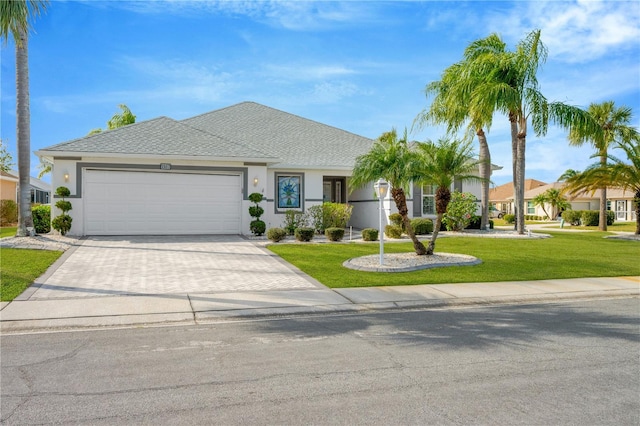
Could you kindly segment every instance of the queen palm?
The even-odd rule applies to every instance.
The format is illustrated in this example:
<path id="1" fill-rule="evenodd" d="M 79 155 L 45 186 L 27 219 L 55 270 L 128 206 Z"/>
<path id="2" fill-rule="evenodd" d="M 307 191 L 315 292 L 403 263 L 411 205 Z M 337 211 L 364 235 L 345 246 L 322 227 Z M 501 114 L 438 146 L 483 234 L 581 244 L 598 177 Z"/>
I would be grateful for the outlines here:
<path id="1" fill-rule="evenodd" d="M 399 139 L 396 130 L 392 128 L 391 132 L 385 132 L 377 140 L 369 152 L 357 157 L 350 182 L 351 188 L 354 189 L 381 178 L 386 180 L 391 188 L 391 195 L 402 218 L 405 231 L 412 241 L 417 255 L 426 255 L 426 248 L 415 235 L 409 219 L 406 198 L 406 193 L 411 183 L 417 179 L 417 157 L 407 142 L 407 131 L 405 130 L 403 137 Z"/>
<path id="2" fill-rule="evenodd" d="M 478 160 L 474 159 L 471 141 L 440 139 L 436 144 L 430 141 L 416 145 L 417 153 L 419 157 L 419 182 L 436 186 L 435 200 L 436 218 L 433 232 L 426 253 L 431 256 L 434 252 L 436 240 L 442 223 L 442 219 L 451 199 L 451 187 L 455 181 L 483 181 L 474 173 L 478 165 Z"/>
<path id="3" fill-rule="evenodd" d="M 616 108 L 614 101 L 608 101 L 599 104 L 591 103 L 587 111 L 596 122 L 601 131 L 594 134 L 587 129 L 576 127 L 572 128 L 569 137 L 570 144 L 574 146 L 580 146 L 586 143 L 590 143 L 596 151 L 595 156 L 598 156 L 601 165 L 606 165 L 608 156 L 608 150 L 613 144 L 621 141 L 638 140 L 638 133 L 636 129 L 630 125 L 632 117 L 631 108 L 623 106 Z M 607 229 L 606 214 L 607 208 L 607 188 L 604 186 L 599 188 L 600 198 L 599 230 L 606 231 Z"/>
<path id="4" fill-rule="evenodd" d="M 611 155 L 607 156 L 612 162 L 603 164 L 599 162 L 590 166 L 583 172 L 567 180 L 566 185 L 566 189 L 574 192 L 589 191 L 593 192 L 603 187 L 615 187 L 625 189 L 633 192 L 634 196 L 633 200 L 636 219 L 636 227 L 635 234 L 640 236 L 640 142 L 636 139 L 620 141 L 615 148 L 623 149 L 629 161 L 625 162 Z"/>
<path id="5" fill-rule="evenodd" d="M 524 193 L 526 140 L 529 121 L 536 136 L 546 135 L 550 121 L 566 128 L 579 127 L 597 134 L 599 130 L 589 115 L 579 108 L 557 102 L 548 102 L 540 90 L 536 75 L 539 67 L 546 61 L 547 50 L 540 39 L 540 30 L 534 30 L 518 43 L 514 52 L 506 50 L 506 46 L 496 34 L 471 43 L 466 53 L 469 72 L 473 72 L 481 81 L 470 88 L 470 109 L 485 112 L 501 112 L 507 115 L 510 122 L 512 145 L 512 159 L 517 233 L 524 234 Z"/>
<path id="6" fill-rule="evenodd" d="M 48 0 L 13 0 L 13 1 L 0 1 L 0 35 L 6 42 L 10 33 L 13 37 L 15 42 L 16 56 L 16 109 L 17 133 L 16 137 L 18 160 L 19 183 L 18 204 L 19 211 L 17 235 L 22 236 L 28 235 L 27 227 L 33 227 L 30 202 L 30 119 L 29 96 L 28 61 L 28 33 L 31 27 L 30 20 L 46 8 Z"/>

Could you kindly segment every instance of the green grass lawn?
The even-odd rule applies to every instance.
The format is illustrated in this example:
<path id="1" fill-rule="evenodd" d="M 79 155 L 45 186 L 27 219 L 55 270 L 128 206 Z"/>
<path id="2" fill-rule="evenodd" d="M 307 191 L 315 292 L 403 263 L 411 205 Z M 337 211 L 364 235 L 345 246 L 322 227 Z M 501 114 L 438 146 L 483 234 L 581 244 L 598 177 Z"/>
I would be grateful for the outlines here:
<path id="1" fill-rule="evenodd" d="M 15 236 L 17 229 L 17 227 L 4 227 L 0 228 L 0 238 Z"/>
<path id="2" fill-rule="evenodd" d="M 1 264 L 0 285 L 0 301 L 10 301 L 22 293 L 34 280 L 45 272 L 49 266 L 55 262 L 61 255 L 62 251 L 35 250 L 0 248 L 0 260 Z"/>
<path id="3" fill-rule="evenodd" d="M 636 222 L 615 222 L 611 225 L 607 226 L 608 231 L 635 232 L 636 228 Z M 597 231 L 599 226 L 572 226 L 565 223 L 564 227 L 565 229 L 580 230 L 584 230 Z M 549 226 L 549 228 L 560 228 L 559 224 L 553 226 Z"/>
<path id="4" fill-rule="evenodd" d="M 334 288 L 476 282 L 533 280 L 609 276 L 629 276 L 640 275 L 640 242 L 601 238 L 609 234 L 600 232 L 566 233 L 551 233 L 554 237 L 545 239 L 505 239 L 462 237 L 438 238 L 435 252 L 459 253 L 475 256 L 483 261 L 481 265 L 437 268 L 411 272 L 395 273 L 383 273 L 356 271 L 343 267 L 341 263 L 350 258 L 379 253 L 379 243 L 323 244 L 271 244 L 269 249 L 325 285 Z M 385 253 L 412 252 L 412 244 L 403 242 L 385 244 Z"/>

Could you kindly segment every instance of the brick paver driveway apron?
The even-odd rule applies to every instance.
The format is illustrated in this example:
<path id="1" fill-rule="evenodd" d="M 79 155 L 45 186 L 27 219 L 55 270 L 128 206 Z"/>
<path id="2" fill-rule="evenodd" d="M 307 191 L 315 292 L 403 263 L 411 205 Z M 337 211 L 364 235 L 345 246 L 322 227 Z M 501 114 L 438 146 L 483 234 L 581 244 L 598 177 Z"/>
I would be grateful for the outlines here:
<path id="1" fill-rule="evenodd" d="M 126 236 L 122 237 L 89 237 L 81 242 L 80 246 L 70 250 L 68 257 L 52 274 L 35 284 L 41 286 L 29 299 L 37 299 L 146 294 L 188 294 L 233 291 L 249 291 L 316 288 L 319 284 L 265 249 L 238 236 Z"/>

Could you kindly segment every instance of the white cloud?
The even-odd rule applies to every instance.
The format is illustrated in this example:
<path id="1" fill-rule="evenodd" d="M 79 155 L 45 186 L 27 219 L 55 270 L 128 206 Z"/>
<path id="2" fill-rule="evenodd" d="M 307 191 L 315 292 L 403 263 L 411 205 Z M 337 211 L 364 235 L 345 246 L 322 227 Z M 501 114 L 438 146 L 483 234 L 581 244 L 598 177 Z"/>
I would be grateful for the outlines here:
<path id="1" fill-rule="evenodd" d="M 339 65 L 329 65 L 325 64 L 321 65 L 276 65 L 268 64 L 263 67 L 264 72 L 272 77 L 283 78 L 289 80 L 300 80 L 304 81 L 311 80 L 320 80 L 357 74 L 358 72 L 352 69 Z"/>
<path id="2" fill-rule="evenodd" d="M 511 42 L 515 43 L 523 38 L 525 34 L 538 27 L 542 32 L 542 39 L 549 49 L 550 57 L 569 63 L 581 63 L 591 61 L 609 54 L 612 49 L 637 49 L 640 44 L 640 8 L 636 1 L 607 1 L 580 0 L 571 2 L 559 1 L 537 1 L 517 3 L 507 16 L 496 16 L 492 18 L 490 27 L 503 28 L 505 34 Z M 503 25 L 507 21 L 510 25 Z"/>

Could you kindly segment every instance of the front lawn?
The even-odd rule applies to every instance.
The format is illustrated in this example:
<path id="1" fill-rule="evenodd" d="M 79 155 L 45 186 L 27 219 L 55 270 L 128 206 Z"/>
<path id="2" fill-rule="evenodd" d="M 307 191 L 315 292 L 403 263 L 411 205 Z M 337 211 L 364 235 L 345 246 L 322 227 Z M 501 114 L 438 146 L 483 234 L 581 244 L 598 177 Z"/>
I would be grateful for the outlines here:
<path id="1" fill-rule="evenodd" d="M 607 231 L 618 232 L 616 231 L 625 232 L 635 232 L 636 228 L 636 222 L 615 222 L 612 224 L 607 226 Z M 598 230 L 598 226 L 573 226 L 569 224 L 565 223 L 564 226 L 565 229 L 580 230 Z M 560 224 L 555 226 L 551 226 L 548 228 L 560 228 Z"/>
<path id="2" fill-rule="evenodd" d="M 468 237 L 438 238 L 435 251 L 473 255 L 483 261 L 481 265 L 439 268 L 400 273 L 381 273 L 356 271 L 343 267 L 341 263 L 350 258 L 379 253 L 379 243 L 323 244 L 271 244 L 269 249 L 325 285 L 334 288 L 475 282 L 511 281 L 610 276 L 631 276 L 640 275 L 640 242 L 635 241 L 608 239 L 603 238 L 607 233 L 596 232 L 574 233 L 551 233 L 554 237 L 545 239 L 503 239 Z M 411 243 L 385 243 L 385 253 L 412 252 Z"/>
<path id="3" fill-rule="evenodd" d="M 9 237 L 15 236 L 17 229 L 17 227 L 3 227 L 1 228 L 0 229 L 0 238 Z"/>
<path id="4" fill-rule="evenodd" d="M 46 271 L 48 267 L 52 264 L 60 257 L 63 252 L 59 251 L 37 250 L 0 248 L 1 271 L 0 278 L 0 301 L 11 301 L 25 290 L 32 282 Z"/>

